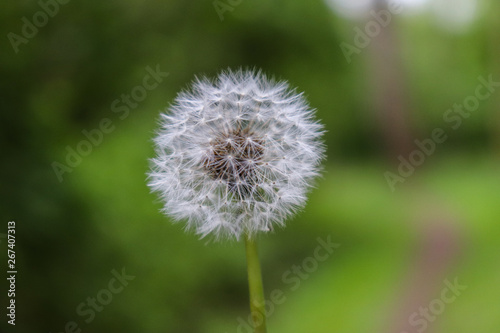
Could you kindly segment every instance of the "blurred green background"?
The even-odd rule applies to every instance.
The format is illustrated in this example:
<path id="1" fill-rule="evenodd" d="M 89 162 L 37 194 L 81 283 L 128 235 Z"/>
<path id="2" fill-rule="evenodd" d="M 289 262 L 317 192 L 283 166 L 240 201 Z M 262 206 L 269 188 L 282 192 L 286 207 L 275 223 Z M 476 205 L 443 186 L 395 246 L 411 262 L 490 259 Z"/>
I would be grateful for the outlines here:
<path id="1" fill-rule="evenodd" d="M 448 109 L 475 94 L 479 76 L 500 82 L 500 4 L 497 0 L 405 1 L 403 13 L 391 15 L 391 22 L 378 31 L 367 1 L 230 0 L 212 1 L 72 1 L 49 8 L 53 17 L 38 14 L 49 1 L 34 1 L 3 1 L 0 8 L 2 38 L 0 57 L 1 153 L 0 247 L 3 271 L 7 271 L 7 221 L 16 221 L 17 311 L 16 326 L 6 325 L 7 281 L 1 283 L 1 332 L 198 332 L 250 332 L 243 324 L 249 313 L 244 246 L 235 242 L 215 243 L 183 232 L 181 224 L 174 225 L 158 211 L 162 205 L 146 186 L 147 160 L 153 156 L 152 140 L 159 114 L 196 75 L 213 76 L 225 68 L 259 68 L 303 91 L 328 131 L 325 138 L 328 149 L 325 170 L 304 211 L 288 222 L 286 228 L 261 237 L 259 243 L 267 299 L 274 288 L 283 291 L 284 301 L 269 308 L 269 332 L 409 333 L 414 332 L 500 332 L 500 207 L 500 137 L 499 92 L 493 92 L 455 131 L 442 117 Z M 435 128 L 443 128 L 448 137 L 404 183 L 398 182 L 392 192 L 385 175 L 387 171 L 397 174 L 399 162 L 418 148 L 413 141 L 428 139 Z M 103 134 L 102 141 L 58 179 L 53 162 L 67 165 L 68 148 L 73 149 L 86 138 L 82 131 L 94 131 L 108 117 L 114 130 Z M 125 115 L 113 112 L 112 103 L 142 84 L 148 67 L 170 73 Z M 283 275 L 313 255 L 320 237 L 341 244 L 330 256 L 292 285 Z M 468 288 L 434 317 L 412 324 L 408 318 L 441 297 L 447 281 L 457 280 Z M 370 21 L 374 29 L 365 46 L 347 62 L 341 45 L 356 45 L 357 28 L 364 30 Z M 106 292 L 114 270 L 121 272 L 136 277 L 109 301 Z M 76 309 L 96 295 L 106 302 L 91 320 Z M 30 38 L 23 37 L 24 16 L 32 23 L 34 14 L 39 26 Z M 374 10 L 385 10 L 383 1 L 375 1 Z"/>

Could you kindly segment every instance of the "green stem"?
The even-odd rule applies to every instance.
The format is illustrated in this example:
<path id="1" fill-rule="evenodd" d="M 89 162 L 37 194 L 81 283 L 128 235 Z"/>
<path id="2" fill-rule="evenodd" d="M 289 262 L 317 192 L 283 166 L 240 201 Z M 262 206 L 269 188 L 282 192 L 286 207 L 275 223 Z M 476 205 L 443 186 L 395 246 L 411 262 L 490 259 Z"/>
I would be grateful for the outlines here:
<path id="1" fill-rule="evenodd" d="M 247 264 L 249 286 L 250 306 L 254 329 L 255 329 L 255 333 L 266 333 L 265 303 L 262 280 L 260 265 L 255 239 L 249 236 L 245 236 L 245 241 Z"/>

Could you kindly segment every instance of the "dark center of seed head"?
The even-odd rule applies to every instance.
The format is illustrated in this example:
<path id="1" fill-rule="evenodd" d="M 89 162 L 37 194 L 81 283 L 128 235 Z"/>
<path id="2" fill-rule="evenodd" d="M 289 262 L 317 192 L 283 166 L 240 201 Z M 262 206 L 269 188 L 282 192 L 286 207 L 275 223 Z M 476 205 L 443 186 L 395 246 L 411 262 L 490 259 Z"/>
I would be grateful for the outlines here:
<path id="1" fill-rule="evenodd" d="M 236 130 L 220 136 L 212 140 L 208 154 L 203 163 L 204 168 L 214 179 L 225 181 L 228 185 L 230 190 L 243 196 L 242 192 L 249 192 L 250 186 L 255 185 L 258 181 L 258 176 L 255 168 L 262 163 L 263 150 L 262 139 L 256 137 L 250 132 L 246 130 Z"/>

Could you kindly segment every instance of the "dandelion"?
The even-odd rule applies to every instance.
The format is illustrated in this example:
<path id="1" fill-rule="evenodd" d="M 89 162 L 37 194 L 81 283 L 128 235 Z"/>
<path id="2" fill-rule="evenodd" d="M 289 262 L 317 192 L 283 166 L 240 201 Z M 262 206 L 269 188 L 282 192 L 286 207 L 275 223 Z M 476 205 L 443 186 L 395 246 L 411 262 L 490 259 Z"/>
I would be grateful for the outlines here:
<path id="1" fill-rule="evenodd" d="M 249 265 L 249 280 L 260 279 L 260 266 L 251 258 L 257 258 L 254 237 L 258 232 L 268 232 L 278 226 L 283 226 L 286 219 L 305 205 L 306 195 L 319 171 L 319 165 L 324 155 L 324 148 L 321 142 L 322 126 L 314 118 L 314 111 L 308 105 L 303 96 L 290 89 L 286 82 L 275 82 L 259 72 L 238 70 L 222 72 L 214 82 L 205 78 L 196 80 L 189 91 L 180 92 L 168 114 L 162 114 L 161 127 L 155 139 L 157 157 L 152 160 L 153 167 L 149 175 L 149 187 L 159 194 L 164 204 L 163 211 L 177 221 L 186 221 L 186 229 L 193 230 L 202 237 L 212 234 L 216 239 L 227 238 L 245 238 Z"/>
<path id="2" fill-rule="evenodd" d="M 222 73 L 215 83 L 205 79 L 195 81 L 191 91 L 180 93 L 168 114 L 162 114 L 162 127 L 155 140 L 157 157 L 153 159 L 153 170 L 150 174 L 149 186 L 160 195 L 164 203 L 164 211 L 174 219 L 187 221 L 187 229 L 195 229 L 202 237 L 211 234 L 217 238 L 232 237 L 238 239 L 244 234 L 253 235 L 258 232 L 266 232 L 283 225 L 286 219 L 305 204 L 307 191 L 318 174 L 318 166 L 323 154 L 323 146 L 318 140 L 322 133 L 322 126 L 313 119 L 313 113 L 302 96 L 290 90 L 285 82 L 275 83 L 259 73 L 238 71 Z"/>

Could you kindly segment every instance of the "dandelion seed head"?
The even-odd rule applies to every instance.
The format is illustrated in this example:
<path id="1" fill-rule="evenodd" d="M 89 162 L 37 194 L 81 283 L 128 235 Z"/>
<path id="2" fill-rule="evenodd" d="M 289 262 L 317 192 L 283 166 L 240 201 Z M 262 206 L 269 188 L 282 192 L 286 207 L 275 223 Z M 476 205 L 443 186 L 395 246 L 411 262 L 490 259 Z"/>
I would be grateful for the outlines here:
<path id="1" fill-rule="evenodd" d="M 324 156 L 324 147 L 320 140 L 324 128 L 314 118 L 314 111 L 310 109 L 302 94 L 298 94 L 289 88 L 287 83 L 270 80 L 260 72 L 239 70 L 223 72 L 213 81 L 203 78 L 195 81 L 190 90 L 181 92 L 167 114 L 162 115 L 160 128 L 155 139 L 156 157 L 152 159 L 152 168 L 149 174 L 149 187 L 158 193 L 164 204 L 163 211 L 177 221 L 185 221 L 187 230 L 193 230 L 201 236 L 213 235 L 216 239 L 225 238 L 239 238 L 244 234 L 253 235 L 259 232 L 267 232 L 277 226 L 284 225 L 285 220 L 305 205 L 307 193 L 319 172 L 319 165 Z"/>

